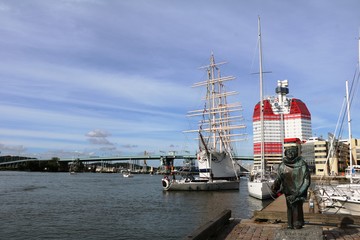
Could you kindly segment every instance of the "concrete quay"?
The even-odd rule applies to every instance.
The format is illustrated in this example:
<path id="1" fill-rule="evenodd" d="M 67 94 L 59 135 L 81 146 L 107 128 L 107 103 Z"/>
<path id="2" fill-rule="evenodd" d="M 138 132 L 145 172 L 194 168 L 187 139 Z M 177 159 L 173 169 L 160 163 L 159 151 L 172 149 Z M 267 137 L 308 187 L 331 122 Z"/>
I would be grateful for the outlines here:
<path id="1" fill-rule="evenodd" d="M 297 230 L 289 230 L 285 228 L 287 224 L 279 223 L 258 223 L 252 220 L 242 220 L 225 236 L 218 236 L 211 239 L 221 240 L 248 240 L 252 239 L 259 240 L 302 240 L 307 239 L 311 240 L 318 239 L 323 239 L 327 240 L 334 239 L 343 239 L 360 240 L 360 229 L 357 227 L 344 227 L 346 228 L 316 225 L 318 226 L 310 225 L 306 224 L 303 229 Z"/>
<path id="2" fill-rule="evenodd" d="M 324 239 L 328 240 L 339 239 L 360 240 L 360 216 L 356 216 L 344 214 L 323 214 L 319 213 L 316 204 L 314 209 L 309 208 L 309 203 L 305 201 L 303 207 L 304 211 L 305 225 L 302 229 L 297 230 L 291 229 L 287 229 L 287 218 L 285 196 L 280 196 L 266 207 L 259 211 L 255 211 L 251 219 L 237 219 L 231 218 L 231 210 L 225 210 L 215 218 L 188 235 L 185 239 L 191 239 L 230 240 L 248 240 L 252 239 L 261 240 L 285 240 Z"/>

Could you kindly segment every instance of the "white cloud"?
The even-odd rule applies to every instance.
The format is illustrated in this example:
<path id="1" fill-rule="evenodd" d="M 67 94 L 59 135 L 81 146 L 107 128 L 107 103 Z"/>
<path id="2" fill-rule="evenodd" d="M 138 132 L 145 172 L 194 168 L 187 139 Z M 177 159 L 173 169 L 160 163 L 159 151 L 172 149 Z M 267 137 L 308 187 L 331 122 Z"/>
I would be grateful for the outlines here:
<path id="1" fill-rule="evenodd" d="M 14 154 L 15 154 L 24 153 L 22 152 L 26 151 L 26 148 L 24 146 L 20 145 L 8 145 L 0 143 L 0 151 L 10 152 Z"/>
<path id="2" fill-rule="evenodd" d="M 110 136 L 111 134 L 104 130 L 96 129 L 94 130 L 93 130 L 87 133 L 86 136 L 89 137 L 100 137 L 104 138 Z"/>

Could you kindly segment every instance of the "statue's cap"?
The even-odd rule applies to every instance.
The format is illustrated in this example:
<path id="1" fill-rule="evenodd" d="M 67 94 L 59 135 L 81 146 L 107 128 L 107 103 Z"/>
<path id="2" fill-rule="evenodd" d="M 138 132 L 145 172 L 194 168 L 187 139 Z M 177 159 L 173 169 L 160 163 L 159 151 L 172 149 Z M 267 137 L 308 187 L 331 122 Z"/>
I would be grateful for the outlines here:
<path id="1" fill-rule="evenodd" d="M 299 153 L 301 152 L 301 142 L 299 138 L 285 138 L 284 141 L 284 150 L 295 148 L 297 148 Z"/>
<path id="2" fill-rule="evenodd" d="M 299 138 L 285 138 L 284 141 L 284 148 L 287 148 L 293 146 L 300 146 L 301 144 L 301 142 Z"/>

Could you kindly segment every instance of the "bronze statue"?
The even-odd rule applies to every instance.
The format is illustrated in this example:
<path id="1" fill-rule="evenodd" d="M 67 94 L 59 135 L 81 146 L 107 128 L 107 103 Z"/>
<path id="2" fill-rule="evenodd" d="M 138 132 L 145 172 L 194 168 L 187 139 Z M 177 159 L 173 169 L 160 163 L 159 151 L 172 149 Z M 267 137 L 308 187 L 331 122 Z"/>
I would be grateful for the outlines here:
<path id="1" fill-rule="evenodd" d="M 307 163 L 303 159 L 300 155 L 301 150 L 301 146 L 298 142 L 295 147 L 294 145 L 285 148 L 285 156 L 283 160 L 278 169 L 277 177 L 272 187 L 272 191 L 275 193 L 281 192 L 285 194 L 287 207 L 288 228 L 293 229 L 298 229 L 302 228 L 304 224 L 303 203 L 307 197 L 307 190 L 309 186 L 311 181 Z"/>

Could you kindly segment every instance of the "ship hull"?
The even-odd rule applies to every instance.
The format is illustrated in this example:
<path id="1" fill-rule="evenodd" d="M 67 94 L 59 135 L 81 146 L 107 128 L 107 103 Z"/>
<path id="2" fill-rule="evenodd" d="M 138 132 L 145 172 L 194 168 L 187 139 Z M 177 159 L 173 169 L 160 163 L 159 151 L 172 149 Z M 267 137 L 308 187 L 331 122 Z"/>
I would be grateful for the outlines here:
<path id="1" fill-rule="evenodd" d="M 359 216 L 360 214 L 360 201 L 356 199 L 352 199 L 354 200 L 345 200 L 343 201 L 339 200 L 339 201 L 344 208 L 350 213 L 348 214 Z"/>
<path id="2" fill-rule="evenodd" d="M 193 181 L 187 182 L 180 180 L 171 180 L 163 179 L 162 182 L 164 191 L 210 191 L 231 190 L 239 190 L 239 185 L 240 181 L 238 180 L 231 181 L 225 180 L 202 181 Z"/>
<path id="3" fill-rule="evenodd" d="M 321 212 L 326 213 L 334 213 L 349 214 L 359 216 L 360 214 L 360 184 L 340 184 L 335 186 L 329 185 L 318 186 L 315 190 L 315 195 L 319 204 Z"/>
<path id="4" fill-rule="evenodd" d="M 273 197 L 273 195 L 271 189 L 273 182 L 266 181 L 256 182 L 249 181 L 248 183 L 248 187 L 249 195 L 255 198 L 262 200 L 269 199 Z"/>

